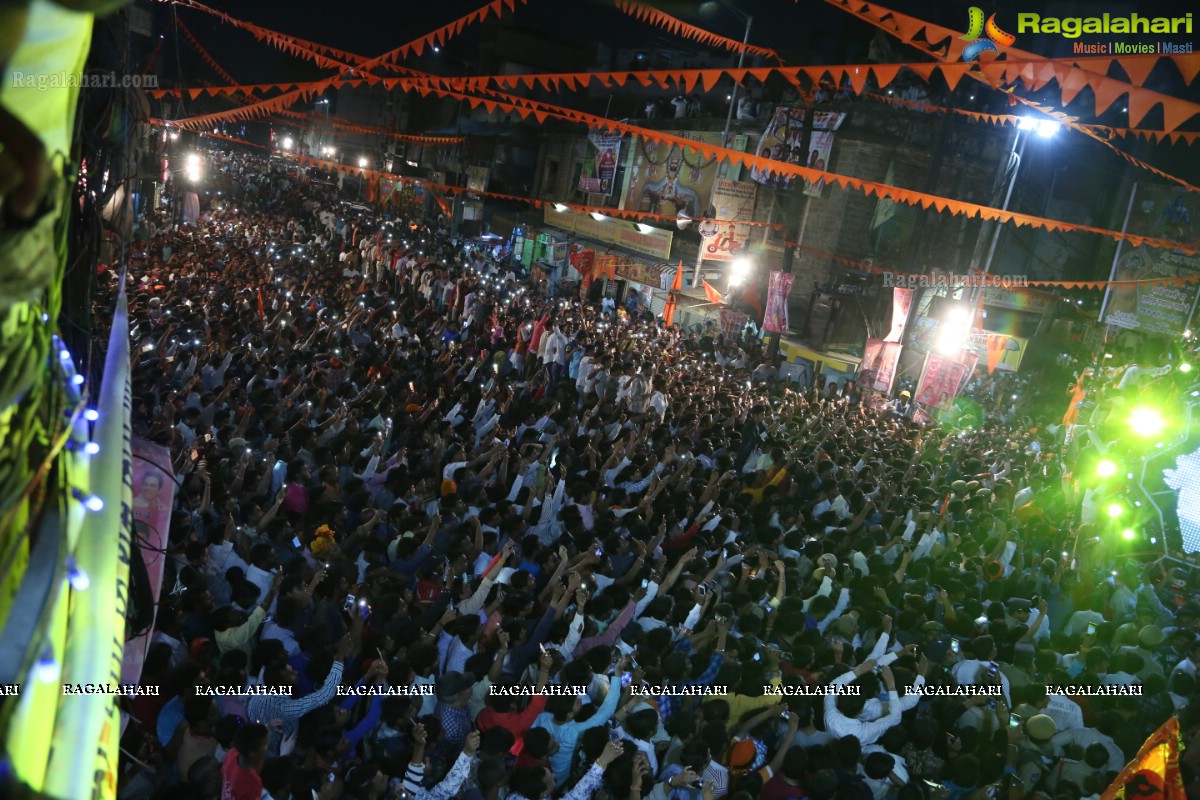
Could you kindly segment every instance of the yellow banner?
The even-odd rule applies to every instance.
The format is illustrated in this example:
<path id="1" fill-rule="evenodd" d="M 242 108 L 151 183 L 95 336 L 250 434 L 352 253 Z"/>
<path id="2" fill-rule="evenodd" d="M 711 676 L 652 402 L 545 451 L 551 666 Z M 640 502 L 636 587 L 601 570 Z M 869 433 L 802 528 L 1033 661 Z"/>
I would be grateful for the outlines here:
<path id="1" fill-rule="evenodd" d="M 634 223 L 613 218 L 597 220 L 588 215 L 576 213 L 570 210 L 559 212 L 550 204 L 544 207 L 544 224 L 576 233 L 593 240 L 665 261 L 669 260 L 673 235 L 670 231 L 649 226 L 644 231 Z"/>

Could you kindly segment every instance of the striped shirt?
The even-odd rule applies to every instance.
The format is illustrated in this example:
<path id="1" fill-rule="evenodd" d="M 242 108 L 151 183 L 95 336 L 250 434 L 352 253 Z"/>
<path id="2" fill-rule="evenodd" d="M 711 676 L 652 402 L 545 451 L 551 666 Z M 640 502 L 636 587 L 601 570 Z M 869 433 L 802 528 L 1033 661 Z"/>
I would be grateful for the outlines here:
<path id="1" fill-rule="evenodd" d="M 247 703 L 247 711 L 252 721 L 259 721 L 266 725 L 277 719 L 282 721 L 282 733 L 284 738 L 292 735 L 296 732 L 299 720 L 304 714 L 330 702 L 334 699 L 343 674 L 343 663 L 335 660 L 327 677 L 319 689 L 299 698 L 276 695 L 253 696 Z M 275 734 L 272 733 L 271 751 L 277 753 L 279 743 Z"/>

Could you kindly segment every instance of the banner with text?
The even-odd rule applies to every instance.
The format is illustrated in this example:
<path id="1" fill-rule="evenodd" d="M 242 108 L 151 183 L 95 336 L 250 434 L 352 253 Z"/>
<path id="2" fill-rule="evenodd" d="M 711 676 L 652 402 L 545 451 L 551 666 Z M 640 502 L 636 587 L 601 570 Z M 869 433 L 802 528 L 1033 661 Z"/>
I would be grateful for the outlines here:
<path id="1" fill-rule="evenodd" d="M 673 233 L 667 230 L 651 227 L 644 231 L 632 222 L 611 218 L 596 220 L 586 214 L 579 214 L 570 210 L 559 212 L 550 203 L 543 208 L 545 224 L 575 233 L 581 236 L 665 261 L 669 260 Z"/>
<path id="2" fill-rule="evenodd" d="M 788 308 L 787 301 L 795 276 L 778 270 L 770 272 L 767 302 L 763 323 L 763 330 L 768 333 L 786 333 L 789 329 Z"/>
<path id="3" fill-rule="evenodd" d="M 713 188 L 711 206 L 706 215 L 722 222 L 708 221 L 698 224 L 697 229 L 705 240 L 704 259 L 714 261 L 731 261 L 741 256 L 749 242 L 751 226 L 737 224 L 753 221 L 757 187 L 754 183 L 734 181 L 718 177 Z"/>
<path id="4" fill-rule="evenodd" d="M 1104 322 L 1124 328 L 1177 336 L 1184 330 L 1200 284 L 1193 283 L 1182 285 L 1125 285 L 1110 288 Z M 1194 221 L 1200 213 L 1200 200 L 1181 189 L 1162 186 L 1139 186 L 1127 223 L 1127 232 L 1148 235 L 1188 245 L 1200 243 L 1200 229 Z M 1142 246 L 1123 250 L 1112 277 L 1119 281 L 1190 276 L 1200 273 L 1200 256 L 1164 249 Z"/>
<path id="5" fill-rule="evenodd" d="M 590 145 L 589 155 L 583 164 L 578 187 L 579 191 L 598 194 L 605 197 L 613 193 L 614 181 L 620 150 L 622 135 L 598 130 L 591 130 L 588 137 Z"/>
<path id="6" fill-rule="evenodd" d="M 867 339 L 857 381 L 860 389 L 876 391 L 885 395 L 890 394 L 899 362 L 902 346 L 897 342 L 892 342 L 876 339 Z"/>

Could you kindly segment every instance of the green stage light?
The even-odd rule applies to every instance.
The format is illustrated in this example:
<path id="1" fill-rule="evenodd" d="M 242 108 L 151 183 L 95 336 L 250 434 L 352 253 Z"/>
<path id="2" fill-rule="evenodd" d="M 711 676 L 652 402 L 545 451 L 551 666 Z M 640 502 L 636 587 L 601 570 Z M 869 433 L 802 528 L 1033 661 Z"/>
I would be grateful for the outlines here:
<path id="1" fill-rule="evenodd" d="M 1104 478 L 1110 477 L 1116 474 L 1118 469 L 1117 464 L 1111 460 L 1107 459 L 1102 459 L 1097 465 L 1097 473 L 1099 477 Z"/>
<path id="2" fill-rule="evenodd" d="M 1137 407 L 1131 413 L 1129 419 L 1129 426 L 1136 435 L 1146 437 L 1155 436 L 1165 428 L 1166 422 L 1161 413 L 1154 409 L 1146 407 Z"/>
<path id="3" fill-rule="evenodd" d="M 1127 527 L 1122 533 L 1123 538 L 1128 541 L 1133 541 L 1136 537 L 1136 532 L 1132 529 Z"/>
<path id="4" fill-rule="evenodd" d="M 1109 517 L 1114 519 L 1119 517 L 1123 514 L 1124 510 L 1123 506 L 1118 503 L 1113 503 L 1107 506 L 1107 513 Z"/>

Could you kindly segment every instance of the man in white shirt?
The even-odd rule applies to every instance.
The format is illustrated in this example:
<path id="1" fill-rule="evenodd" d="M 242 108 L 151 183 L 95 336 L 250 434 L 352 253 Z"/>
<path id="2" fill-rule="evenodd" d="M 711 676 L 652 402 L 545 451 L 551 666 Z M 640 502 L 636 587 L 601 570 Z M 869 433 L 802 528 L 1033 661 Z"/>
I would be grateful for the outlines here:
<path id="1" fill-rule="evenodd" d="M 1005 702 L 1011 706 L 1011 686 L 1007 677 L 998 668 L 996 661 L 997 653 L 994 640 L 991 636 L 981 636 L 972 641 L 970 648 L 973 658 L 961 660 L 951 668 L 951 674 L 959 684 L 985 684 L 996 680 L 1000 681 Z"/>
<path id="2" fill-rule="evenodd" d="M 901 704 L 890 667 L 884 665 L 880 673 L 888 694 L 888 710 L 886 715 L 880 719 L 868 722 L 861 721 L 858 716 L 864 708 L 866 699 L 859 695 L 829 693 L 824 696 L 824 716 L 826 730 L 835 738 L 850 735 L 855 737 L 864 745 L 875 743 L 886 730 L 900 723 L 902 716 Z M 845 673 L 830 682 L 830 687 L 846 685 L 875 668 L 875 662 L 869 659 L 861 664 L 853 671 Z"/>

